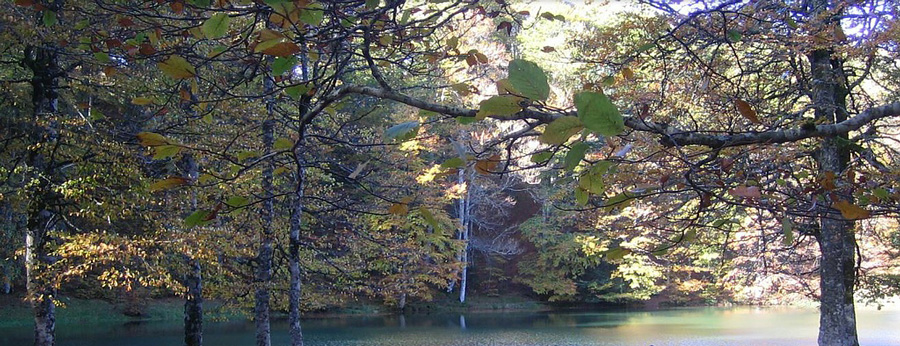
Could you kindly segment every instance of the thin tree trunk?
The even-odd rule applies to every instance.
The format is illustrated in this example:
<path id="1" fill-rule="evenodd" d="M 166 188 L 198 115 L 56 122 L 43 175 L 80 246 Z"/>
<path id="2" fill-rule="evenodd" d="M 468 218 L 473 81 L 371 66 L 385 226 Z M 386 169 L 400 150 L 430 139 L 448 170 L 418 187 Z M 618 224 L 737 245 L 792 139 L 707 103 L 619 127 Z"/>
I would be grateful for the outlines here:
<path id="1" fill-rule="evenodd" d="M 855 255 L 857 245 L 854 233 L 854 222 L 846 219 L 838 212 L 832 210 L 821 215 L 819 220 L 820 228 L 817 238 L 820 249 L 820 321 L 818 343 L 822 346 L 859 346 L 857 333 L 854 300 L 854 292 L 856 277 L 856 268 Z M 846 119 L 846 103 L 847 91 L 840 82 L 843 67 L 839 57 L 835 57 L 831 49 L 817 49 L 809 55 L 811 65 L 815 119 L 823 123 L 834 123 Z M 823 139 L 815 157 L 821 177 L 832 174 L 836 177 L 840 177 L 849 164 L 849 149 L 840 142 L 849 142 L 848 136 L 843 136 Z M 829 11 L 830 4 L 828 0 L 811 0 L 811 16 L 823 15 Z M 850 191 L 839 191 L 834 191 L 830 196 L 832 203 L 840 199 L 853 202 Z M 836 17 L 832 25 L 841 25 Z"/>
<path id="2" fill-rule="evenodd" d="M 199 259 L 195 258 L 188 258 L 187 261 L 190 269 L 184 280 L 187 292 L 186 293 L 184 307 L 184 341 L 186 346 L 198 346 L 202 345 L 203 306 L 202 285 L 202 269 Z M 199 172 L 199 168 L 197 162 L 191 154 L 185 154 L 183 158 L 189 178 L 193 180 L 197 179 Z M 190 203 L 192 211 L 197 208 L 197 199 L 196 192 L 192 191 Z"/>
<path id="3" fill-rule="evenodd" d="M 302 225 L 304 176 L 305 170 L 298 161 L 297 180 L 296 190 L 293 197 L 290 221 L 289 246 L 288 252 L 289 258 L 290 283 L 289 290 L 289 320 L 291 343 L 292 346 L 303 346 L 303 339 L 300 320 L 301 278 L 299 251 L 300 241 L 300 233 Z"/>
<path id="4" fill-rule="evenodd" d="M 197 346 L 202 345 L 203 304 L 201 267 L 198 259 L 190 259 L 189 263 L 191 267 L 189 273 L 186 275 L 185 284 L 187 290 L 184 308 L 184 343 L 188 346 Z"/>
<path id="5" fill-rule="evenodd" d="M 257 256 L 257 271 L 255 277 L 256 283 L 254 316 L 256 329 L 256 338 L 257 346 L 271 346 L 270 307 L 270 294 L 269 289 L 272 276 L 274 234 L 272 227 L 274 213 L 273 188 L 273 162 L 270 161 L 263 166 L 261 187 L 263 191 L 263 204 L 261 212 L 262 220 L 262 237 Z M 267 117 L 262 124 L 262 135 L 265 152 L 272 152 L 274 144 L 274 101 L 273 97 L 267 97 L 266 102 Z M 274 80 L 265 77 L 264 90 L 266 95 L 270 95 L 274 89 Z"/>
<path id="6" fill-rule="evenodd" d="M 40 278 L 39 272 L 41 258 L 45 256 L 43 249 L 43 229 L 29 227 L 26 233 L 25 245 L 26 249 L 25 259 L 26 265 L 26 287 L 32 307 L 34 316 L 34 346 L 55 346 L 55 306 L 53 299 L 56 291 Z"/>

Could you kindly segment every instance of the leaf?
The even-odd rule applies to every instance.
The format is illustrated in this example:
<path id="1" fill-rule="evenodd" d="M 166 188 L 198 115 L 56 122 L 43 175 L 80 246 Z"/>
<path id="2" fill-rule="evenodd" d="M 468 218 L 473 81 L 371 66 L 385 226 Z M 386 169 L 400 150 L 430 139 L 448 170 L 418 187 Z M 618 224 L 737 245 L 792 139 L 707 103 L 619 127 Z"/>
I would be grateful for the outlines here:
<path id="1" fill-rule="evenodd" d="M 456 117 L 457 122 L 460 124 L 465 125 L 473 123 L 478 121 L 478 118 L 474 117 L 464 117 L 460 116 L 462 117 Z"/>
<path id="2" fill-rule="evenodd" d="M 206 218 L 210 215 L 211 211 L 207 210 L 197 210 L 188 216 L 184 221 L 184 227 L 190 228 L 207 223 Z"/>
<path id="3" fill-rule="evenodd" d="M 619 247 L 620 248 L 616 248 L 608 250 L 605 255 L 607 261 L 618 261 L 623 259 L 627 255 L 631 253 L 631 250 Z"/>
<path id="4" fill-rule="evenodd" d="M 613 196 L 607 199 L 604 203 L 605 207 L 605 211 L 611 213 L 617 210 L 621 210 L 629 206 L 635 200 L 635 196 L 629 195 L 623 192 Z"/>
<path id="5" fill-rule="evenodd" d="M 293 55 L 300 52 L 300 47 L 286 38 L 282 37 L 277 38 L 261 42 L 255 46 L 254 52 L 261 53 L 278 57 L 285 57 Z"/>
<path id="6" fill-rule="evenodd" d="M 153 160 L 160 160 L 169 158 L 173 157 L 179 153 L 181 149 L 181 147 L 177 145 L 163 145 L 154 147 L 154 151 Z"/>
<path id="7" fill-rule="evenodd" d="M 602 194 L 605 190 L 605 185 L 601 175 L 592 174 L 588 173 L 583 175 L 579 178 L 578 183 L 579 188 L 583 189 L 591 193 L 596 194 Z"/>
<path id="8" fill-rule="evenodd" d="M 508 116 L 516 114 L 522 110 L 520 103 L 523 99 L 517 96 L 511 95 L 497 95 L 480 102 L 480 107 L 475 119 L 480 120 L 490 116 Z"/>
<path id="9" fill-rule="evenodd" d="M 250 201 L 246 198 L 241 196 L 231 196 L 225 203 L 229 206 L 235 208 L 240 208 L 248 205 Z"/>
<path id="10" fill-rule="evenodd" d="M 635 79 L 635 75 L 632 69 L 626 67 L 621 70 L 621 72 L 623 77 L 627 80 L 633 80 Z"/>
<path id="11" fill-rule="evenodd" d="M 543 52 L 548 53 L 555 52 L 556 50 L 554 47 L 550 46 L 545 46 L 540 50 Z"/>
<path id="12" fill-rule="evenodd" d="M 285 93 L 292 98 L 296 100 L 300 99 L 302 95 L 307 94 L 311 91 L 309 84 L 298 84 L 284 89 Z"/>
<path id="13" fill-rule="evenodd" d="M 530 160 L 534 163 L 542 163 L 547 161 L 552 158 L 552 157 L 554 153 L 549 151 L 545 151 L 545 152 L 538 153 L 531 156 Z"/>
<path id="14" fill-rule="evenodd" d="M 739 99 L 735 101 L 735 102 L 739 112 L 742 116 L 746 118 L 752 123 L 757 124 L 761 124 L 760 120 L 758 119 L 756 111 L 752 107 L 748 102 Z"/>
<path id="15" fill-rule="evenodd" d="M 794 226 L 793 222 L 787 217 L 783 217 L 782 220 L 782 229 L 784 236 L 783 241 L 783 245 L 788 246 L 792 245 L 794 238 L 793 230 Z"/>
<path id="16" fill-rule="evenodd" d="M 452 158 L 447 160 L 443 162 L 440 166 L 442 169 L 449 169 L 462 167 L 465 163 L 465 162 L 462 158 L 458 157 L 454 157 Z"/>
<path id="17" fill-rule="evenodd" d="M 439 230 L 441 228 L 440 225 L 434 216 L 428 209 L 423 206 L 419 208 L 419 212 L 422 217 L 426 222 L 429 225 L 435 230 Z"/>
<path id="18" fill-rule="evenodd" d="M 137 97 L 132 99 L 131 103 L 135 105 L 148 105 L 153 103 L 153 99 L 145 97 Z"/>
<path id="19" fill-rule="evenodd" d="M 409 210 L 408 204 L 406 203 L 395 203 L 390 206 L 388 210 L 389 214 L 398 215 L 404 215 L 408 214 Z"/>
<path id="20" fill-rule="evenodd" d="M 185 79 L 194 77 L 196 74 L 195 67 L 182 57 L 175 55 L 171 55 L 166 61 L 158 63 L 158 66 L 165 74 L 174 79 Z"/>
<path id="21" fill-rule="evenodd" d="M 738 30 L 732 29 L 727 31 L 726 35 L 729 41 L 732 42 L 740 42 L 742 39 L 742 33 Z"/>
<path id="22" fill-rule="evenodd" d="M 459 37 L 455 36 L 446 40 L 446 43 L 448 50 L 458 49 L 459 40 Z"/>
<path id="23" fill-rule="evenodd" d="M 398 124 L 393 126 L 389 128 L 384 132 L 384 136 L 385 140 L 407 141 L 414 138 L 418 134 L 419 126 L 420 125 L 418 121 L 411 121 Z"/>
<path id="24" fill-rule="evenodd" d="M 579 187 L 577 187 L 574 191 L 576 202 L 579 206 L 583 206 L 587 205 L 589 199 L 589 195 L 588 192 L 583 189 Z"/>
<path id="25" fill-rule="evenodd" d="M 868 218 L 870 215 L 869 211 L 866 210 L 845 200 L 839 200 L 833 203 L 832 207 L 839 210 L 844 218 L 850 220 L 855 220 Z"/>
<path id="26" fill-rule="evenodd" d="M 325 13 L 324 14 L 324 9 L 320 3 L 312 3 L 302 10 L 299 16 L 299 20 L 304 23 L 313 26 L 319 26 L 323 22 Z"/>
<path id="27" fill-rule="evenodd" d="M 495 171 L 500 162 L 501 158 L 499 154 L 495 154 L 490 157 L 486 159 L 476 161 L 475 168 L 476 172 L 481 174 L 486 175 L 496 172 Z"/>
<path id="28" fill-rule="evenodd" d="M 545 101 L 549 97 L 550 89 L 546 73 L 537 65 L 532 62 L 520 59 L 511 60 L 508 67 L 508 80 L 517 91 L 523 96 L 533 100 Z"/>
<path id="29" fill-rule="evenodd" d="M 246 160 L 250 158 L 255 158 L 260 156 L 259 152 L 246 150 L 244 151 L 238 152 L 235 157 L 239 160 L 237 161 L 242 161 Z"/>
<path id="30" fill-rule="evenodd" d="M 577 109 L 578 117 L 587 129 L 599 134 L 606 136 L 614 136 L 624 132 L 625 128 L 624 123 L 624 119 L 617 108 L 606 95 L 594 92 L 587 91 L 575 94 L 575 105 Z"/>
<path id="31" fill-rule="evenodd" d="M 107 53 L 101 52 L 96 52 L 98 53 L 94 53 L 94 57 L 98 62 L 103 63 L 108 63 L 111 61 L 110 57 Z"/>
<path id="32" fill-rule="evenodd" d="M 45 27 L 50 27 L 58 23 L 58 20 L 56 12 L 48 10 L 45 9 L 42 14 L 42 21 Z"/>
<path id="33" fill-rule="evenodd" d="M 572 145 L 564 160 L 565 168 L 568 172 L 574 170 L 579 164 L 585 156 L 585 154 L 589 146 L 583 142 L 578 141 Z"/>
<path id="34" fill-rule="evenodd" d="M 365 8 L 368 9 L 373 9 L 377 8 L 380 2 L 380 0 L 366 0 L 365 3 Z"/>
<path id="35" fill-rule="evenodd" d="M 273 144 L 273 149 L 281 151 L 282 150 L 287 150 L 292 149 L 294 145 L 293 141 L 287 138 L 282 137 L 275 140 Z"/>
<path id="36" fill-rule="evenodd" d="M 753 199 L 756 198 L 761 198 L 762 196 L 760 189 L 756 186 L 738 186 L 728 191 L 729 194 L 736 197 L 741 197 Z"/>
<path id="37" fill-rule="evenodd" d="M 150 192 L 165 190 L 189 184 L 190 180 L 186 178 L 178 177 L 172 177 L 163 179 L 150 184 L 149 189 Z"/>
<path id="38" fill-rule="evenodd" d="M 557 119 L 547 125 L 540 137 L 540 141 L 552 145 L 559 145 L 564 143 L 572 136 L 583 130 L 584 126 L 578 117 L 570 116 L 565 116 Z"/>
<path id="39" fill-rule="evenodd" d="M 213 39 L 218 38 L 224 36 L 227 32 L 232 18 L 225 13 L 217 13 L 204 22 L 201 28 L 202 33 L 209 39 Z"/>
<path id="40" fill-rule="evenodd" d="M 136 136 L 142 146 L 148 147 L 152 147 L 170 144 L 167 138 L 159 134 L 151 132 L 139 132 Z"/>

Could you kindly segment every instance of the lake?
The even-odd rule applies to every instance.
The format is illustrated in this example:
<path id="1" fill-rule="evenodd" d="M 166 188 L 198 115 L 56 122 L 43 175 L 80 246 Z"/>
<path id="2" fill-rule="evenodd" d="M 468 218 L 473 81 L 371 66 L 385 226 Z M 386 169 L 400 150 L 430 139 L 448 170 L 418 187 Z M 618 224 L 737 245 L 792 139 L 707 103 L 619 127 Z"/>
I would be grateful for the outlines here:
<path id="1" fill-rule="evenodd" d="M 652 311 L 507 313 L 488 313 L 456 315 L 358 316 L 303 320 L 306 346 L 383 346 L 412 345 L 435 346 L 604 345 L 683 345 L 690 346 L 713 345 L 816 345 L 818 314 L 815 309 L 738 307 L 734 308 L 692 308 Z M 109 325 L 59 326 L 57 344 L 61 346 L 164 345 L 181 345 L 181 325 L 176 322 L 147 322 Z M 900 345 L 900 309 L 893 308 L 879 311 L 861 307 L 858 313 L 860 340 L 863 345 Z M 212 346 L 253 345 L 255 341 L 251 322 L 206 323 L 204 344 Z M 30 345 L 31 332 L 29 328 L 0 329 L 0 345 Z M 286 344 L 288 336 L 286 323 L 273 323 L 273 345 Z"/>

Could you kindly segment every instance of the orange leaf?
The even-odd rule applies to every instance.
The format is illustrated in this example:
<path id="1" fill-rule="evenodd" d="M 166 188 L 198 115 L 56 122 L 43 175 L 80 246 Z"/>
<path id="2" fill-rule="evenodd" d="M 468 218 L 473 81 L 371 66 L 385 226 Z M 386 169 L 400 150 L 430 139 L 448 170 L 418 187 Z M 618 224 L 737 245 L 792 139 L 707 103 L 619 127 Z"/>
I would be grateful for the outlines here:
<path id="1" fill-rule="evenodd" d="M 554 47 L 550 46 L 545 46 L 540 50 L 543 52 L 548 53 L 555 52 L 556 50 Z"/>
<path id="2" fill-rule="evenodd" d="M 388 210 L 388 212 L 394 215 L 406 215 L 409 211 L 409 209 L 408 204 L 404 203 L 394 203 Z"/>
<path id="3" fill-rule="evenodd" d="M 492 173 L 497 167 L 500 162 L 500 155 L 496 154 L 484 160 L 478 160 L 475 165 L 475 169 L 478 173 L 487 175 Z"/>
<path id="4" fill-rule="evenodd" d="M 864 219 L 869 217 L 870 215 L 869 211 L 866 210 L 845 200 L 839 200 L 833 203 L 832 207 L 839 210 L 844 218 L 850 220 Z"/>
<path id="5" fill-rule="evenodd" d="M 626 67 L 621 70 L 623 77 L 627 80 L 633 80 L 635 79 L 635 75 L 633 71 L 629 68 Z"/>
<path id="6" fill-rule="evenodd" d="M 822 188 L 827 191 L 836 190 L 836 185 L 835 183 L 836 177 L 835 173 L 830 171 L 826 171 L 823 177 L 819 178 L 819 182 Z"/>
<path id="7" fill-rule="evenodd" d="M 757 118 L 757 113 L 748 102 L 739 99 L 735 101 L 737 107 L 740 114 L 746 118 L 752 123 L 761 124 L 761 121 Z"/>
<path id="8" fill-rule="evenodd" d="M 759 198 L 762 196 L 759 187 L 753 186 L 738 186 L 728 191 L 729 194 L 736 197 L 753 198 Z"/>

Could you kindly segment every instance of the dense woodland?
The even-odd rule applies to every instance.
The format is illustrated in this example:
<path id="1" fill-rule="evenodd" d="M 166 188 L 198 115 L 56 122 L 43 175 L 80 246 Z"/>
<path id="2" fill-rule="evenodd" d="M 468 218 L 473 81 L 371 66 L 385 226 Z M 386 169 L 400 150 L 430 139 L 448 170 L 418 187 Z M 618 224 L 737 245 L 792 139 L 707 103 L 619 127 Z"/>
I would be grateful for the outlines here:
<path id="1" fill-rule="evenodd" d="M 897 3 L 886 0 L 639 1 L 377 0 L 4 0 L 0 8 L 0 269 L 3 294 L 19 295 L 34 306 L 35 345 L 54 345 L 55 312 L 62 296 L 128 302 L 126 312 L 138 315 L 148 300 L 179 297 L 185 300 L 185 344 L 202 344 L 203 301 L 215 299 L 255 320 L 258 345 L 270 345 L 270 319 L 281 315 L 290 320 L 292 345 L 302 345 L 301 313 L 374 302 L 399 310 L 440 297 L 519 295 L 560 304 L 789 304 L 806 299 L 821 302 L 819 345 L 858 345 L 854 305 L 893 296 L 900 290 L 898 207 L 900 197 L 900 26 Z"/>

